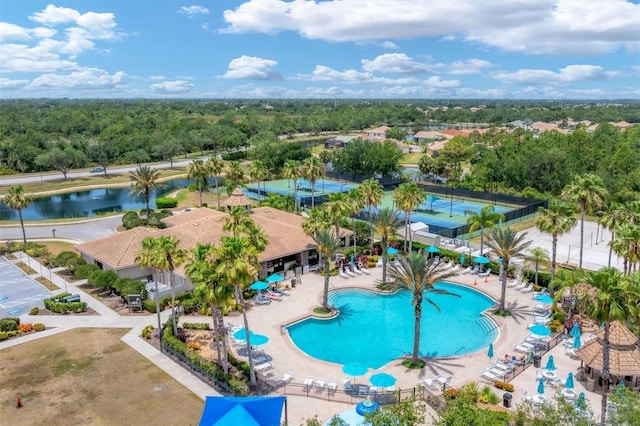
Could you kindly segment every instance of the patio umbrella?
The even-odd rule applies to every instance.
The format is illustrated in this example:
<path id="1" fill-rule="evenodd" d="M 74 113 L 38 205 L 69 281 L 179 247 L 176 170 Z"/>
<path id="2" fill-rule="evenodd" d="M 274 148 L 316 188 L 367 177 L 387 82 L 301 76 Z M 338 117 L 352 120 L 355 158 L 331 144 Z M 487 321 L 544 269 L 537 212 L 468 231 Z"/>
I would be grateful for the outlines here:
<path id="1" fill-rule="evenodd" d="M 569 389 L 573 389 L 574 387 L 574 382 L 573 373 L 571 372 L 569 372 L 565 383 L 565 388 Z"/>
<path id="2" fill-rule="evenodd" d="M 392 255 L 398 254 L 399 253 L 398 250 L 392 247 L 388 247 L 387 250 L 387 254 Z"/>
<path id="3" fill-rule="evenodd" d="M 535 299 L 541 303 L 546 304 L 552 304 L 554 300 L 552 297 L 547 294 L 543 294 L 545 295 L 536 296 Z"/>
<path id="4" fill-rule="evenodd" d="M 370 376 L 370 382 L 373 386 L 386 387 L 392 386 L 396 384 L 396 379 L 393 375 L 385 373 L 380 373 Z"/>
<path id="5" fill-rule="evenodd" d="M 572 327 L 569 334 L 572 336 L 580 335 L 581 334 L 579 322 L 575 322 Z"/>
<path id="6" fill-rule="evenodd" d="M 364 416 L 365 413 L 370 413 L 379 410 L 380 408 L 379 404 L 374 401 L 368 399 L 361 402 L 356 405 L 356 412 L 359 414 Z"/>
<path id="7" fill-rule="evenodd" d="M 624 392 L 625 388 L 625 385 L 623 381 L 621 379 L 616 387 L 615 392 L 615 394 L 618 396 L 622 396 Z"/>
<path id="8" fill-rule="evenodd" d="M 529 328 L 529 330 L 531 333 L 542 337 L 551 335 L 551 330 L 543 324 L 536 324 Z"/>
<path id="9" fill-rule="evenodd" d="M 257 290 L 256 291 L 267 289 L 269 285 L 268 284 L 267 282 L 261 281 L 256 281 L 249 287 L 253 290 Z"/>
<path id="10" fill-rule="evenodd" d="M 357 362 L 346 364 L 345 364 L 342 369 L 343 373 L 350 376 L 360 376 L 366 374 L 368 370 L 368 367 L 364 365 Z"/>
<path id="11" fill-rule="evenodd" d="M 270 340 L 267 336 L 259 334 L 255 334 L 251 330 L 249 334 L 252 347 L 253 346 L 259 346 L 265 344 Z M 236 331 L 233 335 L 234 338 L 238 340 L 246 340 L 246 328 L 241 328 L 240 330 Z"/>
<path id="12" fill-rule="evenodd" d="M 580 392 L 579 396 L 578 397 L 575 402 L 575 407 L 579 409 L 584 410 L 587 408 L 586 398 L 584 392 Z"/>
<path id="13" fill-rule="evenodd" d="M 544 382 L 544 378 L 540 378 L 538 382 L 538 385 L 537 390 L 538 394 L 544 394 L 544 387 L 545 389 Z"/>
<path id="14" fill-rule="evenodd" d="M 490 343 L 488 350 L 487 356 L 488 356 L 491 360 L 494 355 L 494 350 L 493 343 Z"/>
<path id="15" fill-rule="evenodd" d="M 431 196 L 430 194 L 426 196 L 426 201 L 430 202 L 430 210 L 433 211 L 433 202 L 434 202 L 440 199 L 439 197 L 432 195 Z"/>
<path id="16" fill-rule="evenodd" d="M 464 264 L 465 258 L 465 254 L 463 253 L 461 254 L 460 263 L 461 265 Z"/>
<path id="17" fill-rule="evenodd" d="M 479 256 L 474 259 L 474 261 L 477 263 L 482 264 L 486 264 L 490 262 L 491 261 L 487 258 L 483 256 Z"/>
<path id="18" fill-rule="evenodd" d="M 554 361 L 553 355 L 549 355 L 548 360 L 545 367 L 548 370 L 552 370 L 550 371 L 556 370 L 556 367 Z"/>
<path id="19" fill-rule="evenodd" d="M 439 248 L 438 248 L 434 246 L 429 246 L 426 250 L 427 252 L 432 253 L 438 253 L 440 252 Z"/>
<path id="20" fill-rule="evenodd" d="M 284 281 L 284 277 L 282 275 L 275 273 L 266 278 L 267 283 L 277 283 L 283 281 Z"/>
<path id="21" fill-rule="evenodd" d="M 574 348 L 578 349 L 582 346 L 581 339 L 580 335 L 579 334 L 574 337 L 573 346 Z"/>

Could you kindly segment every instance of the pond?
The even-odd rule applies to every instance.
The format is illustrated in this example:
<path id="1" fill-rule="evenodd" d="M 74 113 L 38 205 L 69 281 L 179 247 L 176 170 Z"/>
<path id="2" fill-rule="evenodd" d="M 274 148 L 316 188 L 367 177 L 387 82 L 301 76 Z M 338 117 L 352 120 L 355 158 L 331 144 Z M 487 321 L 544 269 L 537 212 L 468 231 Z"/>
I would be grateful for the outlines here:
<path id="1" fill-rule="evenodd" d="M 27 208 L 22 210 L 23 220 L 34 220 L 91 217 L 106 213 L 140 209 L 145 208 L 144 196 L 133 199 L 129 193 L 130 186 L 105 188 L 69 192 L 36 198 Z M 163 189 L 150 193 L 150 207 L 155 208 L 155 199 L 175 190 L 188 187 L 194 181 L 187 179 L 174 179 L 163 182 Z M 19 220 L 18 211 L 8 208 L 4 203 L 0 202 L 0 220 Z M 215 181 L 211 179 L 212 184 L 215 188 Z"/>

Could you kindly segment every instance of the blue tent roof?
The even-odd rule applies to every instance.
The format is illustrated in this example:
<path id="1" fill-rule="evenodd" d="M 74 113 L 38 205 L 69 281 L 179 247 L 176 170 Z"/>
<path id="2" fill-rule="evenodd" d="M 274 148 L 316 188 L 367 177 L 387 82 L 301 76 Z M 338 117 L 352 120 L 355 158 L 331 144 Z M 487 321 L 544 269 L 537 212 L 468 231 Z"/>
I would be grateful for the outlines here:
<path id="1" fill-rule="evenodd" d="M 239 425 L 248 426 L 279 426 L 281 422 L 282 409 L 284 404 L 285 396 L 269 397 L 239 397 L 207 396 L 203 413 L 199 425 L 202 426 L 235 426 Z"/>

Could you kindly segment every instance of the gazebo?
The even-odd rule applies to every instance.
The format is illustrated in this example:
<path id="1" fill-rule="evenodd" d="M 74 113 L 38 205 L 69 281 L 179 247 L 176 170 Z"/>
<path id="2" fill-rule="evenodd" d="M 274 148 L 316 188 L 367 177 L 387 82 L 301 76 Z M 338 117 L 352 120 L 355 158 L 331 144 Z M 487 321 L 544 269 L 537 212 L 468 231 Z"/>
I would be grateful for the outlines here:
<path id="1" fill-rule="evenodd" d="M 638 339 L 625 325 L 618 321 L 612 321 L 609 327 L 609 367 L 610 383 L 617 383 L 622 380 L 630 389 L 639 387 L 640 365 L 640 350 Z M 581 348 L 576 351 L 577 355 L 586 366 L 583 376 L 586 376 L 586 387 L 592 391 L 602 385 L 603 356 L 604 348 L 604 328 L 600 328 L 592 339 L 586 342 Z"/>
<path id="2" fill-rule="evenodd" d="M 249 210 L 251 205 L 251 201 L 243 192 L 239 187 L 236 187 L 229 196 L 225 203 L 225 205 L 229 210 L 236 206 L 242 206 Z"/>

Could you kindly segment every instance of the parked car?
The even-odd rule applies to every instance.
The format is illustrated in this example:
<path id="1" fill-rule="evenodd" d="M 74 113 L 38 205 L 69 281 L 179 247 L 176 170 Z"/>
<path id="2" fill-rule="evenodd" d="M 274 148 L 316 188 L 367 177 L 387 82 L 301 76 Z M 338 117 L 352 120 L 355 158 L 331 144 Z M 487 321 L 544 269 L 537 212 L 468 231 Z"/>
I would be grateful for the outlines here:
<path id="1" fill-rule="evenodd" d="M 90 173 L 97 173 L 104 172 L 104 168 L 102 167 L 95 167 L 90 170 Z"/>

